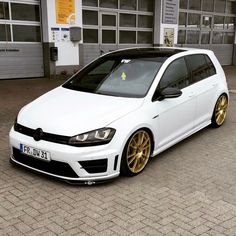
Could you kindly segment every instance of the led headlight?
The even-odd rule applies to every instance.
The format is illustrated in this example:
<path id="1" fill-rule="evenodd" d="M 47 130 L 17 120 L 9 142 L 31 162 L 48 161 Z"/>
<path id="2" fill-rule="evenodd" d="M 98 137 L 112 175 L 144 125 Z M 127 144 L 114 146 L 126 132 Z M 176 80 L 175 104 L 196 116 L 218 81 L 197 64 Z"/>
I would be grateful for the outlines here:
<path id="1" fill-rule="evenodd" d="M 115 129 L 111 128 L 102 128 L 97 130 L 96 130 L 74 136 L 69 140 L 69 144 L 75 146 L 92 146 L 105 144 L 109 143 L 112 139 L 115 133 Z"/>

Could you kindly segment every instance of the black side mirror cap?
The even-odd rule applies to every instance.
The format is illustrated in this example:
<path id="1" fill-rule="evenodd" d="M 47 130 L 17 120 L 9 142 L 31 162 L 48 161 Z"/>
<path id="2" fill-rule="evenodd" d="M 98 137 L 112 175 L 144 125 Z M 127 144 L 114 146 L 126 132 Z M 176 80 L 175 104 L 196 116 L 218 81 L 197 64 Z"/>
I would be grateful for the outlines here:
<path id="1" fill-rule="evenodd" d="M 176 98 L 181 96 L 182 95 L 182 91 L 178 88 L 169 87 L 165 88 L 163 90 L 156 93 L 157 95 L 156 97 L 155 94 L 152 100 L 154 101 L 156 100 L 161 101 L 168 98 Z"/>

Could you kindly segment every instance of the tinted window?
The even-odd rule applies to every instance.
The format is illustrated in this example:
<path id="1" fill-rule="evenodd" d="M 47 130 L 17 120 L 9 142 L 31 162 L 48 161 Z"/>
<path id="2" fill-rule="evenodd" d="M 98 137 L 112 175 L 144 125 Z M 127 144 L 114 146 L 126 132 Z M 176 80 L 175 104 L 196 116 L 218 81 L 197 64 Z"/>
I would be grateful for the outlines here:
<path id="1" fill-rule="evenodd" d="M 184 58 L 180 58 L 171 63 L 166 70 L 159 84 L 159 87 L 161 90 L 167 87 L 173 87 L 181 89 L 188 86 L 190 84 L 189 81 L 189 75 L 185 60 Z"/>
<path id="2" fill-rule="evenodd" d="M 39 11 L 39 7 L 38 5 L 24 4 L 15 3 L 11 3 L 12 18 L 13 20 L 30 21 L 40 21 Z"/>
<path id="3" fill-rule="evenodd" d="M 0 1 L 0 19 L 9 19 L 9 10 L 8 3 Z"/>
<path id="4" fill-rule="evenodd" d="M 0 24 L 0 41 L 11 41 L 11 38 L 10 25 Z"/>
<path id="5" fill-rule="evenodd" d="M 161 57 L 153 58 L 119 58 L 109 58 L 101 58 L 96 61 L 72 77 L 72 79 L 62 86 L 62 87 L 79 91 L 100 94 L 115 96 L 128 97 L 144 97 L 148 91 L 154 79 L 156 74 L 161 66 L 165 58 Z"/>
<path id="6" fill-rule="evenodd" d="M 205 56 L 206 62 L 208 66 L 208 76 L 212 76 L 212 75 L 216 74 L 216 70 L 212 62 L 208 56 L 206 54 Z"/>
<path id="7" fill-rule="evenodd" d="M 214 74 L 215 74 L 215 69 L 212 63 L 208 57 L 206 55 L 198 54 L 199 55 L 195 55 L 187 56 L 187 60 L 190 67 L 191 68 L 192 76 L 193 83 L 204 79 Z"/>
<path id="8" fill-rule="evenodd" d="M 14 25 L 12 26 L 13 30 L 13 39 L 14 41 L 23 42 L 39 42 L 41 41 L 41 37 L 40 28 L 39 26 L 34 26 L 18 25 Z"/>

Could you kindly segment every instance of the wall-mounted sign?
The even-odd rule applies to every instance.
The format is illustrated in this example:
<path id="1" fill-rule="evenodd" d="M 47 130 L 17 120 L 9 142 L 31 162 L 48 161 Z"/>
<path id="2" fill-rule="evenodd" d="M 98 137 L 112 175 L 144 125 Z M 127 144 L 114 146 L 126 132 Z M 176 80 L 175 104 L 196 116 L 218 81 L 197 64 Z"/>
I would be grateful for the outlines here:
<path id="1" fill-rule="evenodd" d="M 69 28 L 61 28 L 61 40 L 62 42 L 66 42 L 70 41 L 70 32 Z"/>
<path id="2" fill-rule="evenodd" d="M 177 24 L 178 20 L 179 1 L 180 0 L 163 0 L 163 17 L 162 22 L 165 24 Z"/>
<path id="3" fill-rule="evenodd" d="M 52 27 L 51 30 L 51 41 L 54 42 L 59 42 L 60 40 L 60 28 L 54 27 Z"/>
<path id="4" fill-rule="evenodd" d="M 56 0 L 56 23 L 59 24 L 75 24 L 75 0 Z"/>
<path id="5" fill-rule="evenodd" d="M 164 46 L 169 47 L 173 47 L 174 45 L 174 29 L 172 28 L 164 28 Z"/>

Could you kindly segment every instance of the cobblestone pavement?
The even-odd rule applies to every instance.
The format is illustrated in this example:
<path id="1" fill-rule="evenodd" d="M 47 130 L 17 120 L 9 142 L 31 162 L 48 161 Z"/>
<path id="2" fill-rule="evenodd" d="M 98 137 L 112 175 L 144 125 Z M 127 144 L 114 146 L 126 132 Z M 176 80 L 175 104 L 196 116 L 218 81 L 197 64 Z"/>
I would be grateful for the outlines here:
<path id="1" fill-rule="evenodd" d="M 56 80 L 38 79 L 30 80 L 0 81 L 0 235 L 110 235 L 193 235 L 216 236 L 221 235 L 236 236 L 236 98 L 236 94 L 232 93 L 230 107 L 226 123 L 219 129 L 206 128 L 203 130 L 152 159 L 150 163 L 141 175 L 131 178 L 119 177 L 110 183 L 94 186 L 73 186 L 9 165 L 8 133 L 19 108 L 46 91 L 63 82 Z"/>

